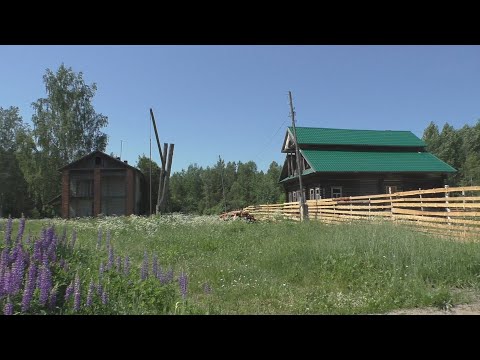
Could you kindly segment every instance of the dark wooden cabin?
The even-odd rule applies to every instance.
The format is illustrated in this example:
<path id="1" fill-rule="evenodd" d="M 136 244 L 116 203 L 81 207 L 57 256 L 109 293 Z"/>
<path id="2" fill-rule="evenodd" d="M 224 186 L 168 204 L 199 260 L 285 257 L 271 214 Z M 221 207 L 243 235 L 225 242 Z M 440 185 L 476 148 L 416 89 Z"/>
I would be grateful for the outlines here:
<path id="1" fill-rule="evenodd" d="M 305 198 L 312 200 L 316 199 L 366 195 L 402 191 L 443 187 L 447 174 L 456 172 L 456 170 L 426 150 L 426 144 L 410 131 L 386 131 L 296 127 L 296 131 L 301 159 L 302 177 Z M 300 195 L 293 132 L 293 128 L 288 127 L 282 150 L 286 157 L 279 181 L 284 185 L 287 201 L 297 201 Z"/>
<path id="2" fill-rule="evenodd" d="M 100 151 L 95 151 L 59 169 L 62 175 L 61 212 L 63 218 L 67 218 L 103 215 L 119 215 L 144 214 L 145 205 L 145 182 L 144 175 L 137 169 L 131 166 L 125 161 L 110 156 Z"/>

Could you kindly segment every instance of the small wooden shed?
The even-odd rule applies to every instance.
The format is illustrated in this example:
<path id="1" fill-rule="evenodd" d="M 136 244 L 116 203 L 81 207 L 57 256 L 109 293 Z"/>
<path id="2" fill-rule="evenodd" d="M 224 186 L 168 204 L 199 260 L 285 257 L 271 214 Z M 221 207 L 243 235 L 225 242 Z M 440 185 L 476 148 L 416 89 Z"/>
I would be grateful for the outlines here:
<path id="1" fill-rule="evenodd" d="M 119 215 L 144 214 L 145 210 L 146 186 L 144 176 L 140 170 L 119 159 L 108 155 L 100 151 L 95 151 L 59 169 L 62 175 L 61 212 L 63 218 L 68 218 L 104 215 Z"/>

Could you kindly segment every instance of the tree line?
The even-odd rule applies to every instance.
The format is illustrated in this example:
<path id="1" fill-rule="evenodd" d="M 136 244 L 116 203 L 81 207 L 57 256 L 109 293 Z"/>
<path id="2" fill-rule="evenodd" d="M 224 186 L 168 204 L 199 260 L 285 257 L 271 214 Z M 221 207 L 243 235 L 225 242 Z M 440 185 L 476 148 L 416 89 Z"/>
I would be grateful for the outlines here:
<path id="1" fill-rule="evenodd" d="M 258 171 L 257 166 L 253 161 L 245 162 L 229 162 L 219 159 L 215 165 L 204 168 L 195 164 L 188 166 L 187 170 L 173 173 L 171 177 L 167 201 L 167 211 L 202 214 L 218 214 L 222 212 L 245 207 L 254 204 L 280 203 L 285 201 L 285 195 L 282 187 L 278 182 L 282 166 L 273 161 L 266 172 Z M 152 161 L 152 207 L 155 208 L 158 191 L 159 169 L 157 162 Z M 149 187 L 150 169 L 150 159 L 143 155 L 138 158 L 137 167 L 144 173 L 147 180 L 147 187 Z"/>
<path id="2" fill-rule="evenodd" d="M 46 95 L 32 103 L 33 113 L 30 125 L 23 120 L 18 107 L 0 108 L 0 217 L 11 215 L 18 218 L 22 213 L 30 217 L 55 216 L 51 203 L 61 192 L 61 177 L 58 169 L 95 150 L 105 151 L 109 137 L 101 130 L 108 125 L 108 117 L 95 111 L 92 101 L 97 89 L 96 84 L 85 84 L 82 72 L 75 72 L 63 64 L 55 71 L 47 69 L 43 77 Z M 282 167 L 273 161 L 266 172 L 259 171 L 255 162 L 229 162 L 219 159 L 215 165 L 204 167 L 192 164 L 185 170 L 172 174 L 167 203 L 167 211 L 204 214 L 216 214 L 254 204 L 277 203 L 285 201 L 285 195 L 278 181 Z M 480 120 L 473 126 L 466 125 L 458 130 L 446 122 L 440 131 L 438 125 L 432 121 L 424 131 L 423 138 L 429 151 L 458 170 L 455 174 L 449 176 L 448 183 L 452 186 L 480 185 Z M 155 209 L 158 187 L 159 165 L 152 161 L 152 208 Z M 138 158 L 137 166 L 146 176 L 148 186 L 150 166 L 150 160 L 143 155 Z"/>
<path id="3" fill-rule="evenodd" d="M 457 172 L 448 176 L 448 184 L 451 186 L 471 186 L 480 184 L 480 119 L 474 126 L 464 125 L 462 128 L 456 129 L 446 122 L 440 132 L 439 127 L 432 121 L 423 132 L 423 139 L 427 145 L 427 150 L 456 169 Z"/>

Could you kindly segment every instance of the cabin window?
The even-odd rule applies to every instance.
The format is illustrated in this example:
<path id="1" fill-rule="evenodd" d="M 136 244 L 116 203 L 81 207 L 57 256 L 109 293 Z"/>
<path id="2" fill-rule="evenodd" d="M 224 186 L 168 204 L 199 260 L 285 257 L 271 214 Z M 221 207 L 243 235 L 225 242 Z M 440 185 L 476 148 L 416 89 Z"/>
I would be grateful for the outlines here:
<path id="1" fill-rule="evenodd" d="M 288 195 L 288 202 L 292 202 L 292 192 L 289 192 Z"/>
<path id="2" fill-rule="evenodd" d="M 321 187 L 316 187 L 315 190 L 315 199 L 317 200 L 321 199 L 320 188 Z"/>
<path id="3" fill-rule="evenodd" d="M 338 186 L 334 186 L 336 187 L 331 187 L 331 198 L 338 198 L 342 197 L 342 187 Z"/>
<path id="4" fill-rule="evenodd" d="M 312 200 L 315 200 L 315 189 L 311 188 L 313 189 L 310 189 L 310 198 L 308 199 Z"/>
<path id="5" fill-rule="evenodd" d="M 297 200 L 297 192 L 294 191 L 293 194 L 293 202 L 296 202 Z"/>
<path id="6" fill-rule="evenodd" d="M 387 194 L 390 193 L 390 189 L 392 194 L 396 192 L 397 192 L 397 186 L 386 186 L 386 192 Z"/>
<path id="7" fill-rule="evenodd" d="M 95 157 L 95 165 L 101 165 L 101 157 Z"/>

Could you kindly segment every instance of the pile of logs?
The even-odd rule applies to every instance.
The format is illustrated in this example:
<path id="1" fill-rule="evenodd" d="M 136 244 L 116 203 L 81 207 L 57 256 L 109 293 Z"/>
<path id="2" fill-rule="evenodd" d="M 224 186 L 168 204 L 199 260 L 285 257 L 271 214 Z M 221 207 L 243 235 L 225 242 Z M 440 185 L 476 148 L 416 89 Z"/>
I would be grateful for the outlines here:
<path id="1" fill-rule="evenodd" d="M 249 212 L 244 210 L 236 210 L 228 212 L 227 212 L 220 215 L 221 220 L 228 220 L 243 219 L 249 222 L 254 222 L 256 221 L 253 215 L 249 214 Z"/>

